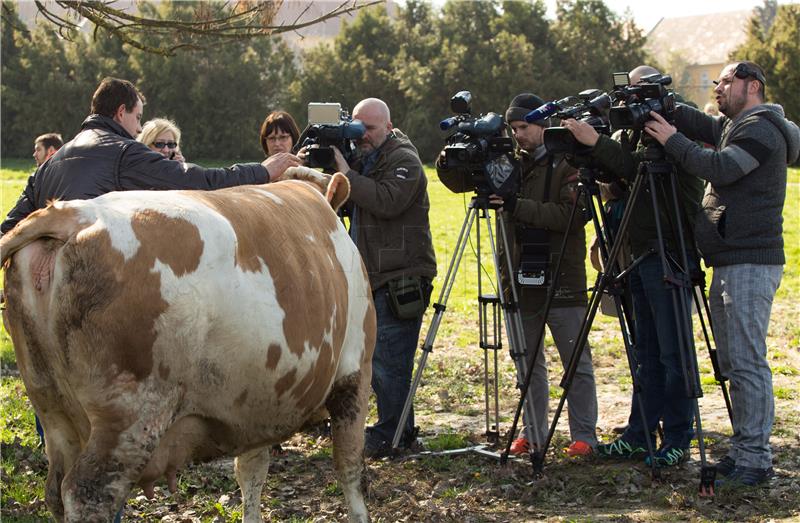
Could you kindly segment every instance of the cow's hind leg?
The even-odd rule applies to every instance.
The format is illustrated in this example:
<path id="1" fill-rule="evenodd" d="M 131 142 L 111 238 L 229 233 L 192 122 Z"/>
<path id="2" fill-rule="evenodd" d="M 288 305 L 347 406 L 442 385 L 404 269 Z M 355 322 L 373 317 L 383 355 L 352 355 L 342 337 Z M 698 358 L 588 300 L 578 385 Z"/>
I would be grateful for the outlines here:
<path id="1" fill-rule="evenodd" d="M 45 451 L 48 462 L 48 473 L 45 485 L 45 499 L 47 507 L 57 521 L 63 521 L 65 515 L 62 500 L 62 482 L 67 472 L 80 453 L 80 440 L 71 423 L 60 413 L 48 412 L 46 418 L 41 418 L 47 428 L 45 435 Z"/>
<path id="2" fill-rule="evenodd" d="M 90 417 L 91 433 L 86 446 L 67 474 L 62 484 L 62 491 L 66 520 L 72 522 L 109 522 L 124 504 L 133 486 L 137 482 L 157 447 L 160 439 L 171 421 L 178 394 L 163 392 L 157 394 L 161 402 L 156 402 L 153 396 L 143 394 L 129 400 L 140 405 L 158 406 L 151 409 L 141 408 L 136 412 L 137 419 L 127 425 L 123 420 L 129 419 L 130 413 L 114 414 L 109 410 L 87 409 L 95 414 Z"/>
<path id="3" fill-rule="evenodd" d="M 236 457 L 234 465 L 236 478 L 242 492 L 243 504 L 243 523 L 261 523 L 261 495 L 268 471 L 270 460 L 271 446 L 265 446 L 247 452 Z"/>
<path id="4" fill-rule="evenodd" d="M 364 499 L 364 490 L 367 486 L 362 483 L 364 468 L 363 456 L 364 434 L 370 378 L 369 366 L 338 380 L 334 385 L 326 404 L 331 417 L 331 424 L 333 447 L 333 457 L 338 479 L 348 505 L 349 520 L 356 522 L 369 522 L 368 512 Z"/>

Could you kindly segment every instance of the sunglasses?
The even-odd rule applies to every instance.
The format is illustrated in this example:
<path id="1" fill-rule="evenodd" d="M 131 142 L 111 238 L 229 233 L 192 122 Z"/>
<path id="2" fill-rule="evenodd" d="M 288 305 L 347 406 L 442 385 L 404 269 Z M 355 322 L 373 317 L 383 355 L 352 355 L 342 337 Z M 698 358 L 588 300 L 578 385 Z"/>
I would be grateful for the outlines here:
<path id="1" fill-rule="evenodd" d="M 169 141 L 171 142 L 155 141 L 157 142 L 153 142 L 153 146 L 158 149 L 162 149 L 166 147 L 170 149 L 174 149 L 178 146 L 177 142 Z"/>
<path id="2" fill-rule="evenodd" d="M 761 82 L 766 87 L 766 80 L 764 75 L 759 71 L 750 67 L 743 63 L 739 63 L 734 70 L 734 77 L 741 79 L 745 79 L 751 77 Z M 720 81 L 713 81 L 714 85 L 719 85 Z"/>

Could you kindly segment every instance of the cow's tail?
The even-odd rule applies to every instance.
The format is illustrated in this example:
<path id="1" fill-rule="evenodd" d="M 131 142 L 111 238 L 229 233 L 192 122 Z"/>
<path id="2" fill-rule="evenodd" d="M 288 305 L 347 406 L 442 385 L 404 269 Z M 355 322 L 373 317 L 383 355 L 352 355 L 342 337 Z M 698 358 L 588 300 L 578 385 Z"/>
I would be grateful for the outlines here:
<path id="1" fill-rule="evenodd" d="M 10 231 L 0 238 L 0 265 L 5 266 L 6 262 L 15 253 L 27 245 L 39 239 L 52 238 L 65 243 L 81 229 L 80 225 L 75 218 L 75 209 L 66 206 L 61 202 L 50 202 L 46 208 L 35 211 L 19 223 Z"/>

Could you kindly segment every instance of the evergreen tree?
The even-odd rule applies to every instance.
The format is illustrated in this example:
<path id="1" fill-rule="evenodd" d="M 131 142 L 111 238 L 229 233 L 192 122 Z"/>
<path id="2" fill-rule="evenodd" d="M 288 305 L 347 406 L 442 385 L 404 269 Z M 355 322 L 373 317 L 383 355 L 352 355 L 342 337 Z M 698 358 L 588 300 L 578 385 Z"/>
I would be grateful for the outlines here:
<path id="1" fill-rule="evenodd" d="M 767 100 L 782 105 L 789 119 L 796 122 L 800 121 L 800 67 L 800 5 L 796 4 L 779 5 L 773 22 L 767 32 L 763 28 L 761 18 L 757 12 L 751 19 L 747 38 L 729 57 L 731 61 L 749 60 L 758 64 L 765 70 L 767 78 L 766 94 Z"/>

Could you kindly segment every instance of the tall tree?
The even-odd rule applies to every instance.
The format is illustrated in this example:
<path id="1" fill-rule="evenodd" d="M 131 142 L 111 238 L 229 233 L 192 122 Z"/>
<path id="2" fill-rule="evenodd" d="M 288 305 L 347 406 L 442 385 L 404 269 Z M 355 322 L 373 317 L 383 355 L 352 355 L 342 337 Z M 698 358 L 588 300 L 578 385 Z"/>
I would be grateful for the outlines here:
<path id="1" fill-rule="evenodd" d="M 800 67 L 800 4 L 779 5 L 773 22 L 768 31 L 763 30 L 761 18 L 757 12 L 751 20 L 747 40 L 730 54 L 730 60 L 750 60 L 760 65 L 767 73 L 766 95 L 768 100 L 782 105 L 788 118 L 796 122 L 800 120 Z"/>

